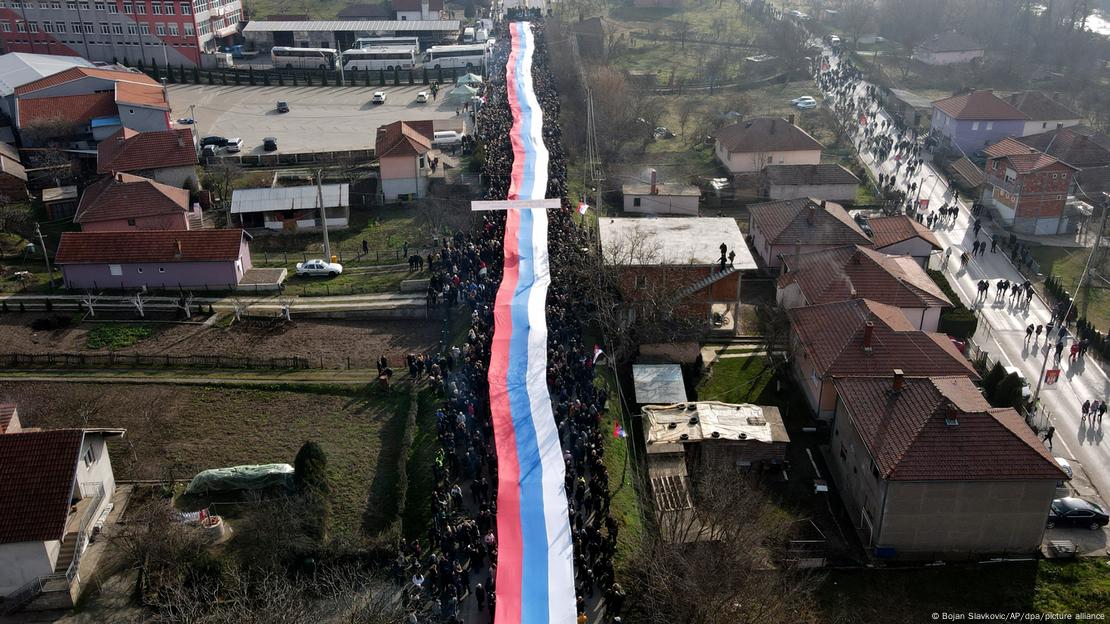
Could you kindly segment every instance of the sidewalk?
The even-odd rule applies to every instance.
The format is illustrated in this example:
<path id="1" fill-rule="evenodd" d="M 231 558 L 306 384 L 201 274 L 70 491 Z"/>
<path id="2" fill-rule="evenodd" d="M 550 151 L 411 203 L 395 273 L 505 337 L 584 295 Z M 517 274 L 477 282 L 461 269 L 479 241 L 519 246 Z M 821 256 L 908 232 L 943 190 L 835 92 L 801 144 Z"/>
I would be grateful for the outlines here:
<path id="1" fill-rule="evenodd" d="M 1044 343 L 1025 344 L 1025 327 L 1030 324 L 1046 324 L 1051 316 L 1048 306 L 1040 297 L 1034 297 L 1027 309 L 1012 308 L 989 297 L 985 302 L 976 302 L 976 285 L 979 280 L 995 281 L 1001 279 L 1022 283 L 1025 279 L 1013 265 L 1006 253 L 1000 251 L 973 257 L 965 268 L 958 261 L 950 262 L 945 273 L 964 305 L 979 311 L 981 321 L 974 340 L 994 358 L 1018 368 L 1034 388 L 1041 375 Z M 1079 405 L 1086 399 L 1110 399 L 1110 379 L 1092 355 L 1073 363 L 1062 362 L 1059 382 L 1043 385 L 1040 394 L 1040 404 L 1050 424 L 1056 428 L 1054 454 L 1079 461 L 1085 466 L 1096 488 L 1101 492 L 1110 492 L 1110 445 L 1103 444 L 1103 438 L 1110 428 L 1079 421 Z M 945 248 L 954 248 L 954 258 L 964 249 L 970 251 L 974 238 L 969 203 L 960 200 L 960 214 L 954 223 L 937 227 L 933 232 Z M 920 196 L 934 206 L 953 201 L 943 184 L 924 185 L 924 181 L 933 175 L 945 180 L 944 174 L 930 163 L 924 163 L 914 180 L 927 190 Z M 879 164 L 870 153 L 861 153 L 861 161 L 874 172 L 888 174 L 895 170 L 893 158 Z M 884 109 L 872 122 L 892 120 Z M 857 96 L 862 94 L 864 83 L 857 85 Z M 1007 234 L 983 231 L 986 236 Z M 984 231 L 993 225 L 984 219 Z M 858 141 L 862 133 L 857 132 L 854 138 Z M 1038 243 L 1047 237 L 1037 237 Z"/>

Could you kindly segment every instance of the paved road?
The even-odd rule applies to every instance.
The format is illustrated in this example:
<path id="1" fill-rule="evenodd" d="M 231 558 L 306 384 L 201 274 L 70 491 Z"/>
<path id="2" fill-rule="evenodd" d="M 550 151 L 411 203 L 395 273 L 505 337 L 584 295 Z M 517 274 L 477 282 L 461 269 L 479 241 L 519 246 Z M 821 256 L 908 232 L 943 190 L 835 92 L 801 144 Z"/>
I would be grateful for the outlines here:
<path id="1" fill-rule="evenodd" d="M 279 152 L 294 153 L 373 148 L 377 127 L 396 121 L 437 120 L 437 129 L 463 129 L 463 116 L 455 117 L 456 105 L 446 103 L 445 92 L 441 91 L 437 102 L 415 103 L 416 93 L 429 88 L 419 84 L 414 86 L 332 87 L 170 85 L 169 92 L 173 119 L 190 116 L 190 105 L 195 105 L 194 113 L 198 132 L 203 136 L 214 135 L 243 138 L 242 154 L 260 153 L 263 137 L 273 136 L 278 139 Z M 379 90 L 387 92 L 387 103 L 378 105 L 369 103 L 373 93 Z M 274 109 L 278 100 L 289 102 L 290 113 L 280 114 Z"/>
<path id="2" fill-rule="evenodd" d="M 964 270 L 957 259 L 962 249 L 970 251 L 974 240 L 969 202 L 960 201 L 961 213 L 954 224 L 934 230 L 943 247 L 954 247 L 952 260 L 946 270 L 949 280 L 965 305 L 978 308 L 982 319 L 974 340 L 994 358 L 1017 367 L 1034 387 L 1040 374 L 1046 342 L 1043 336 L 1038 344 L 1025 344 L 1025 327 L 1030 324 L 1047 324 L 1051 314 L 1041 297 L 1034 297 L 1028 309 L 1016 309 L 994 301 L 993 286 L 985 302 L 976 305 L 976 283 L 983 278 L 995 282 L 1000 279 L 1021 283 L 1024 279 L 1002 251 L 975 257 Z M 1056 428 L 1052 452 L 1056 455 L 1078 460 L 1087 472 L 1098 491 L 1104 495 L 1110 494 L 1110 444 L 1103 439 L 1110 431 L 1110 417 L 1106 417 L 1102 425 L 1090 425 L 1088 421 L 1080 422 L 1080 404 L 1085 400 L 1110 400 L 1110 380 L 1102 366 L 1090 355 L 1084 361 L 1068 364 L 1066 348 L 1059 381 L 1042 387 L 1040 396 L 1043 410 L 1050 424 Z M 945 176 L 927 162 L 915 180 L 923 191 L 921 197 L 930 199 L 929 206 L 936 207 L 953 198 L 946 194 Z M 872 171 L 890 174 L 895 169 L 893 158 L 880 163 L 867 151 L 860 158 Z M 984 219 L 984 230 L 979 239 L 985 241 L 992 225 Z M 880 117 L 890 122 L 890 117 L 884 110 Z M 936 176 L 941 182 L 934 184 L 929 176 Z M 865 86 L 861 84 L 858 88 L 860 95 Z"/>

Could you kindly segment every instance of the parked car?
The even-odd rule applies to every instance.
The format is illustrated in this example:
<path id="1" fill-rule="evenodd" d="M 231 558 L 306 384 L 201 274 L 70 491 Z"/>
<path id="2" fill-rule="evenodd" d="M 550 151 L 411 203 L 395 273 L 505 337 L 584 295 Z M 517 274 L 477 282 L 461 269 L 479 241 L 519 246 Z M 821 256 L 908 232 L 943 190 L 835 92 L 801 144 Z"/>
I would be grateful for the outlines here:
<path id="1" fill-rule="evenodd" d="M 212 136 L 203 137 L 200 142 L 201 147 L 209 146 L 220 147 L 225 147 L 228 143 L 228 139 L 224 137 L 212 135 Z"/>
<path id="2" fill-rule="evenodd" d="M 323 276 L 334 277 L 342 273 L 343 269 L 342 264 L 327 262 L 322 259 L 313 259 L 306 262 L 297 263 L 296 268 L 296 274 L 302 276 Z"/>
<path id="3" fill-rule="evenodd" d="M 1021 383 L 1021 392 L 1023 400 L 1027 403 L 1032 400 L 1033 391 L 1025 375 L 1015 366 L 1005 366 L 1004 369 L 1007 375 L 1014 373 L 1016 374 Z"/>
<path id="4" fill-rule="evenodd" d="M 459 145 L 462 143 L 462 134 L 456 131 L 450 130 L 443 131 L 434 131 L 432 145 L 435 147 L 451 147 Z"/>
<path id="5" fill-rule="evenodd" d="M 276 151 L 278 148 L 277 141 L 276 137 L 265 137 L 263 140 L 263 151 L 269 152 Z"/>
<path id="6" fill-rule="evenodd" d="M 373 94 L 371 102 L 374 104 L 385 104 L 387 96 L 386 92 L 382 91 L 377 91 Z"/>
<path id="7" fill-rule="evenodd" d="M 195 123 L 194 119 L 190 117 L 180 118 L 176 120 L 176 123 L 183 125 L 191 125 Z"/>
<path id="8" fill-rule="evenodd" d="M 276 107 L 276 111 L 279 113 L 287 113 L 290 109 L 288 103 L 285 101 L 278 101 Z"/>
<path id="9" fill-rule="evenodd" d="M 429 99 L 429 95 L 427 91 L 419 91 L 416 97 L 416 103 L 426 103 Z"/>
<path id="10" fill-rule="evenodd" d="M 1093 530 L 1098 530 L 1110 523 L 1110 516 L 1097 504 L 1080 498 L 1068 497 L 1054 500 L 1051 505 L 1047 525 L 1048 529 L 1058 526 L 1071 526 L 1084 527 Z"/>
<path id="11" fill-rule="evenodd" d="M 655 128 L 653 133 L 654 139 L 672 139 L 675 137 L 674 133 L 665 127 L 660 126 Z"/>
<path id="12" fill-rule="evenodd" d="M 237 137 L 226 139 L 226 143 L 224 146 L 225 151 L 229 153 L 236 153 L 240 152 L 242 145 L 242 139 Z"/>
<path id="13" fill-rule="evenodd" d="M 791 104 L 800 109 L 811 109 L 816 107 L 817 105 L 815 98 L 808 96 L 802 96 L 791 100 Z"/>

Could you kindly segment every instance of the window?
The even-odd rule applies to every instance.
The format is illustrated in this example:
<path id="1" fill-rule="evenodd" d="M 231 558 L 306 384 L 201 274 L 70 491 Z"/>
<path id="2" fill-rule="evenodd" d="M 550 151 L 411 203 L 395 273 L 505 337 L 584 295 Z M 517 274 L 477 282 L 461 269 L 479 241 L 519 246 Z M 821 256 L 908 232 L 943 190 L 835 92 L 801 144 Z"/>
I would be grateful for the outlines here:
<path id="1" fill-rule="evenodd" d="M 107 5 L 108 13 L 111 14 L 118 14 L 118 6 L 113 2 L 112 2 Z"/>
<path id="2" fill-rule="evenodd" d="M 971 130 L 974 131 L 978 131 L 979 129 L 979 123 L 980 122 L 976 121 L 972 123 Z"/>
<path id="3" fill-rule="evenodd" d="M 169 33 L 172 36 L 179 36 L 178 24 L 176 23 L 168 23 Z"/>
<path id="4" fill-rule="evenodd" d="M 131 2 L 124 2 L 123 5 L 125 14 L 132 14 L 133 12 L 133 6 Z"/>
<path id="5" fill-rule="evenodd" d="M 91 468 L 92 464 L 96 462 L 96 458 L 92 447 L 90 446 L 83 455 L 83 462 L 86 468 Z"/>
<path id="6" fill-rule="evenodd" d="M 116 24 L 112 24 L 112 29 L 114 34 L 121 35 L 123 34 L 123 25 L 118 23 L 114 23 Z"/>
<path id="7" fill-rule="evenodd" d="M 88 34 L 92 34 L 95 32 L 94 28 L 94 24 L 91 22 L 84 22 L 83 25 L 83 32 Z"/>
<path id="8" fill-rule="evenodd" d="M 60 0 L 52 0 L 50 3 L 50 8 L 53 9 L 61 9 L 62 5 Z"/>
<path id="9" fill-rule="evenodd" d="M 847 456 L 847 452 L 846 447 L 842 444 L 841 443 L 840 449 L 840 453 L 839 453 L 841 458 L 846 460 Z"/>
<path id="10" fill-rule="evenodd" d="M 11 33 L 11 24 L 6 21 L 2 21 L 4 22 L 0 22 L 0 31 L 7 33 Z"/>
<path id="11" fill-rule="evenodd" d="M 37 22 L 29 22 L 29 26 L 31 34 L 32 33 L 38 33 L 39 31 L 39 26 Z"/>
<path id="12" fill-rule="evenodd" d="M 130 226 L 136 226 L 136 220 L 132 218 L 129 218 L 127 221 L 127 225 Z"/>
<path id="13" fill-rule="evenodd" d="M 65 22 L 60 21 L 55 22 L 54 33 L 65 33 L 66 29 Z"/>
<path id="14" fill-rule="evenodd" d="M 160 272 L 158 273 L 165 273 L 165 268 L 163 267 L 159 267 L 158 271 Z"/>
<path id="15" fill-rule="evenodd" d="M 642 198 L 638 197 L 634 197 L 636 198 L 633 198 L 633 206 L 636 207 L 640 207 L 641 205 Z"/>
<path id="16" fill-rule="evenodd" d="M 1046 129 L 1047 127 L 1047 122 L 1043 122 L 1042 125 L 1042 129 Z"/>
<path id="17" fill-rule="evenodd" d="M 110 275 L 115 276 L 122 276 L 122 268 L 120 264 L 109 264 L 109 269 Z"/>
<path id="18" fill-rule="evenodd" d="M 137 34 L 138 30 L 137 28 L 137 24 L 132 23 L 128 23 L 127 26 L 127 30 L 128 34 L 133 35 Z"/>
<path id="19" fill-rule="evenodd" d="M 157 2 L 153 2 L 151 6 L 152 14 L 157 15 L 162 15 L 162 5 Z"/>
<path id="20" fill-rule="evenodd" d="M 106 9 L 106 3 L 102 1 L 98 1 L 94 3 L 94 9 L 98 11 L 105 11 Z"/>
<path id="21" fill-rule="evenodd" d="M 993 121 L 988 121 L 986 125 L 986 130 L 990 131 L 991 130 L 993 129 Z"/>
<path id="22" fill-rule="evenodd" d="M 150 33 L 149 24 L 143 23 L 141 24 L 140 25 L 140 30 L 141 34 L 145 35 L 149 35 Z"/>
<path id="23" fill-rule="evenodd" d="M 166 33 L 164 24 L 156 24 L 156 32 L 158 36 L 165 36 Z"/>
<path id="24" fill-rule="evenodd" d="M 141 274 L 143 273 L 143 269 L 142 267 L 138 267 L 137 269 L 137 273 Z"/>
<path id="25" fill-rule="evenodd" d="M 186 3 L 182 2 L 184 3 L 180 3 L 180 11 L 182 15 L 190 15 L 192 12 L 192 8 L 190 3 Z"/>
<path id="26" fill-rule="evenodd" d="M 1059 194 L 1055 196 L 1057 200 L 1061 200 L 1064 198 L 1063 195 Z"/>
<path id="27" fill-rule="evenodd" d="M 66 4 L 66 8 L 69 10 L 77 10 L 77 4 L 75 0 L 67 0 Z"/>
<path id="28" fill-rule="evenodd" d="M 1052 175 L 1052 179 L 1054 179 L 1054 180 L 1058 178 L 1058 174 L 1054 173 Z"/>
<path id="29" fill-rule="evenodd" d="M 642 275 L 635 275 L 635 288 L 639 289 L 643 289 L 647 288 L 647 281 L 646 276 Z"/>
<path id="30" fill-rule="evenodd" d="M 100 30 L 101 34 L 109 34 L 111 33 L 111 29 L 110 24 L 106 23 L 100 23 Z"/>
<path id="31" fill-rule="evenodd" d="M 79 2 L 79 6 L 80 10 L 85 11 L 91 10 L 90 9 L 90 5 L 88 1 L 89 0 L 83 0 Z"/>
<path id="32" fill-rule="evenodd" d="M 26 23 L 22 21 L 17 21 L 16 23 L 17 27 L 17 31 L 20 33 L 26 33 L 27 31 Z"/>
<path id="33" fill-rule="evenodd" d="M 142 15 L 146 15 L 146 6 L 145 1 L 140 0 L 136 5 L 137 14 Z"/>
<path id="34" fill-rule="evenodd" d="M 164 11 L 166 15 L 174 15 L 175 13 L 174 6 L 172 2 L 166 2 L 164 5 Z"/>
<path id="35" fill-rule="evenodd" d="M 194 35 L 194 25 L 191 23 L 184 23 L 184 31 L 185 35 L 190 37 Z"/>

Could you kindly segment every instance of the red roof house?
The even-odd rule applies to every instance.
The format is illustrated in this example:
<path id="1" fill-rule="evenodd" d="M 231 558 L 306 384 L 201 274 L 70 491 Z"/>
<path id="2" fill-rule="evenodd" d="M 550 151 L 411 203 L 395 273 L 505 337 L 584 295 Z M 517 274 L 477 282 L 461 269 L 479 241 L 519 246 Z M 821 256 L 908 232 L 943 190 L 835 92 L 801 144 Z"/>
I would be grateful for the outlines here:
<path id="1" fill-rule="evenodd" d="M 916 328 L 899 308 L 867 299 L 855 298 L 840 302 L 799 307 L 788 311 L 791 327 L 790 349 L 796 377 L 801 383 L 811 407 L 822 418 L 830 417 L 835 407 L 834 379 L 883 375 L 898 367 L 911 376 L 960 375 L 978 379 L 974 368 L 945 335 L 922 331 Z"/>
<path id="2" fill-rule="evenodd" d="M 933 559 L 974 554 L 1033 552 L 1041 545 L 1047 513 L 1059 481 L 1067 478 L 1040 440 L 1014 409 L 991 407 L 967 375 L 915 377 L 894 368 L 882 377 L 836 379 L 834 385 L 838 399 L 831 442 L 832 467 L 839 490 L 865 541 L 878 556 Z"/>
<path id="3" fill-rule="evenodd" d="M 990 186 L 989 204 L 999 215 L 1003 223 L 1022 233 L 1043 235 L 1074 232 L 1079 221 L 1066 216 L 1067 198 L 1079 169 L 1014 139 L 1007 138 L 984 149 L 987 159 L 984 169 L 986 181 Z"/>
<path id="4" fill-rule="evenodd" d="M 398 121 L 378 128 L 375 143 L 375 151 L 379 159 L 382 190 L 386 201 L 395 201 L 402 197 L 415 198 L 425 197 L 427 189 L 427 179 L 430 172 L 428 153 L 431 149 L 434 134 L 433 121 Z"/>
<path id="5" fill-rule="evenodd" d="M 140 132 L 127 128 L 123 128 L 97 145 L 97 172 L 102 174 L 126 172 L 153 179 L 158 182 L 180 188 L 188 184 L 197 185 L 196 165 L 198 161 L 197 153 L 191 129 L 177 129 L 154 132 Z"/>
<path id="6" fill-rule="evenodd" d="M 82 231 L 122 231 L 130 229 L 153 230 L 188 230 L 190 226 L 189 219 L 189 191 L 159 183 L 149 179 L 125 173 L 118 173 L 113 176 L 106 177 L 84 190 L 74 221 L 81 225 Z"/>
<path id="7" fill-rule="evenodd" d="M 123 436 L 123 430 L 66 429 L 62 430 L 7 432 L 0 436 L 0 596 L 8 596 L 43 577 L 61 573 L 63 582 L 71 566 L 76 565 L 96 519 L 105 508 L 116 488 L 106 443 L 106 438 Z M 92 570 L 81 570 L 86 577 Z"/>
<path id="8" fill-rule="evenodd" d="M 754 250 L 768 268 L 778 268 L 784 255 L 817 251 L 850 245 L 861 245 L 870 246 L 871 241 L 860 227 L 839 204 L 812 198 L 792 199 L 749 205 L 749 232 Z"/>
<path id="9" fill-rule="evenodd" d="M 1025 123 L 1030 120 L 1027 115 L 989 90 L 977 90 L 959 94 L 933 102 L 931 125 L 932 129 L 956 145 L 965 155 L 970 156 L 975 152 L 1006 137 L 1021 136 L 1025 130 Z"/>
<path id="10" fill-rule="evenodd" d="M 164 290 L 186 288 L 196 289 L 233 290 L 252 266 L 248 243 L 250 236 L 240 229 L 220 230 L 159 231 L 155 230 L 68 232 L 62 234 L 54 262 L 61 267 L 66 287 L 77 290 L 98 289 L 132 289 L 143 288 Z"/>
<path id="11" fill-rule="evenodd" d="M 906 215 L 870 218 L 867 223 L 871 233 L 874 249 L 889 255 L 909 255 L 925 269 L 928 264 L 928 259 L 934 251 L 941 251 L 943 247 L 935 235 L 929 228 Z"/>

